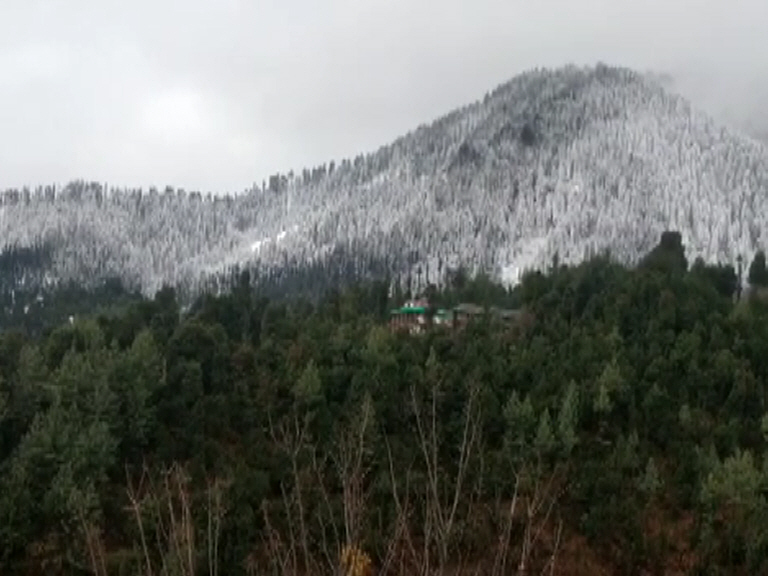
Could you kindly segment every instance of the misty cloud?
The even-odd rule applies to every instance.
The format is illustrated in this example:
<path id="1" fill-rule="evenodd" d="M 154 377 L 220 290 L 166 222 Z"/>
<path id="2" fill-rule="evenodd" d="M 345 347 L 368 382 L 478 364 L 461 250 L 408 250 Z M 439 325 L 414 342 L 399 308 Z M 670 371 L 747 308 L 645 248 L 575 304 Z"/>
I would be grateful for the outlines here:
<path id="1" fill-rule="evenodd" d="M 763 24 L 768 21 L 768 4 L 763 0 L 642 0 L 539 0 L 535 2 L 488 0 L 330 0 L 321 3 L 304 0 L 135 0 L 131 2 L 80 0 L 4 0 L 0 5 L 0 127 L 0 187 L 65 181 L 77 177 L 125 185 L 169 184 L 204 190 L 240 190 L 278 170 L 296 169 L 371 150 L 457 106 L 473 101 L 527 67 L 602 62 L 672 73 L 676 88 L 720 118 L 768 132 L 768 124 L 760 105 L 768 96 L 768 43 Z"/>

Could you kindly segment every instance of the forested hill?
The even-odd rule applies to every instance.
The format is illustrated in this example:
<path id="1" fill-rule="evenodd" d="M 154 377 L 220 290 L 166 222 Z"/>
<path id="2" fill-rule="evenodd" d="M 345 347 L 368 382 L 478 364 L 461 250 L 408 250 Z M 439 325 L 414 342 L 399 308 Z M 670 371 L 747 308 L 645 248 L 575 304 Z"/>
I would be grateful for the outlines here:
<path id="1" fill-rule="evenodd" d="M 117 277 L 128 287 L 152 294 L 163 284 L 175 285 L 183 296 L 231 286 L 232 267 L 249 268 L 262 284 L 310 292 L 329 277 L 328 286 L 354 280 L 389 277 L 422 285 L 443 280 L 446 269 L 461 265 L 514 281 L 523 269 L 547 267 L 556 255 L 562 263 L 576 263 L 609 247 L 622 262 L 632 263 L 649 250 L 664 229 L 680 230 L 692 258 L 701 256 L 708 262 L 735 262 L 738 254 L 749 260 L 764 244 L 768 210 L 768 152 L 763 144 L 724 128 L 649 77 L 627 69 L 599 66 L 531 70 L 490 91 L 482 100 L 452 112 L 371 153 L 290 174 L 276 174 L 265 184 L 240 195 L 214 196 L 168 188 L 164 191 L 117 190 L 100 183 L 75 182 L 63 187 L 47 186 L 6 192 L 0 204 L 0 240 L 16 250 L 32 247 L 48 255 L 44 267 L 24 276 L 28 282 L 57 279 L 91 282 Z"/>
<path id="2" fill-rule="evenodd" d="M 531 321 L 510 326 L 480 320 L 459 331 L 434 330 L 419 336 L 389 332 L 385 323 L 390 305 L 385 284 L 362 285 L 329 296 L 316 305 L 269 301 L 250 288 L 246 277 L 232 294 L 202 297 L 188 313 L 181 312 L 172 290 L 60 325 L 41 339 L 6 330 L 0 333 L 0 567 L 2 574 L 220 574 L 331 575 L 345 562 L 355 564 L 354 574 L 532 574 L 576 575 L 705 574 L 754 575 L 768 572 L 768 443 L 768 303 L 760 291 L 768 282 L 762 254 L 748 268 L 751 289 L 738 298 L 738 272 L 731 267 L 689 263 L 679 235 L 670 233 L 632 269 L 602 257 L 526 275 L 512 293 L 484 278 L 458 277 L 434 298 L 436 305 L 462 301 L 522 307 Z"/>

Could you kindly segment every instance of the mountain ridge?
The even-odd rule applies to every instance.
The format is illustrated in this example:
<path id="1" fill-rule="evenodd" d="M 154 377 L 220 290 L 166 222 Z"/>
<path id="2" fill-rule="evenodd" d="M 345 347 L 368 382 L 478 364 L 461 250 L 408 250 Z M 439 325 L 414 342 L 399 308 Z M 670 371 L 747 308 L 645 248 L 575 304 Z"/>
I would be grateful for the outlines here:
<path id="1" fill-rule="evenodd" d="M 414 277 L 416 284 L 439 281 L 449 267 L 464 266 L 515 282 L 525 269 L 542 268 L 556 258 L 567 264 L 609 249 L 618 260 L 631 264 L 652 247 L 665 229 L 679 230 L 691 256 L 729 264 L 762 248 L 768 207 L 768 148 L 758 141 L 719 124 L 653 77 L 630 69 L 599 64 L 591 67 L 568 66 L 529 70 L 490 90 L 483 98 L 426 122 L 373 152 L 296 173 L 272 176 L 268 185 L 250 193 L 206 199 L 197 193 L 118 191 L 81 181 L 62 188 L 5 194 L 0 209 L 0 235 L 7 245 L 28 246 L 40 243 L 54 245 L 50 276 L 69 279 L 120 277 L 150 293 L 164 283 L 185 285 L 194 293 L 210 277 L 237 268 L 252 268 L 264 277 L 281 270 L 313 266 L 359 277 L 368 275 Z"/>

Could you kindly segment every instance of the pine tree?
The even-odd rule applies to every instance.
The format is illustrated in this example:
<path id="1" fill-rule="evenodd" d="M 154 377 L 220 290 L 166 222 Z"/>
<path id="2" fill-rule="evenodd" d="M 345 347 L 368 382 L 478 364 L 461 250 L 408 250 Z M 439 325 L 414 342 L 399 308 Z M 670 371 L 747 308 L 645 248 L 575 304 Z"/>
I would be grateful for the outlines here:
<path id="1" fill-rule="evenodd" d="M 766 258 L 763 250 L 759 250 L 756 254 L 750 266 L 748 274 L 748 282 L 754 287 L 768 287 L 768 270 L 766 267 Z"/>

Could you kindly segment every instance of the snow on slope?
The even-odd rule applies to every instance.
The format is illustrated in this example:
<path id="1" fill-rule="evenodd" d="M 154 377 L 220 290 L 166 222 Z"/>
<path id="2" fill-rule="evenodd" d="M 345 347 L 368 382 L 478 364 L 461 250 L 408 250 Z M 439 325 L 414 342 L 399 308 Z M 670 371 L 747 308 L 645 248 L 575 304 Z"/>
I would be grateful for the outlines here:
<path id="1" fill-rule="evenodd" d="M 680 230 L 691 260 L 699 255 L 708 261 L 733 262 L 739 253 L 748 261 L 758 248 L 765 247 L 768 222 L 768 152 L 765 145 L 720 126 L 647 75 L 601 65 L 588 68 L 569 67 L 529 71 L 496 88 L 483 99 L 425 125 L 373 153 L 292 175 L 275 176 L 270 189 L 225 198 L 207 199 L 195 194 L 146 194 L 75 184 L 47 200 L 43 189 L 27 198 L 4 200 L 6 217 L 0 220 L 0 238 L 25 245 L 42 236 L 56 241 L 58 275 L 72 277 L 97 276 L 117 273 L 137 281 L 150 291 L 164 281 L 181 282 L 243 262 L 264 269 L 322 261 L 337 246 L 358 258 L 361 273 L 368 258 L 384 259 L 393 273 L 422 270 L 434 280 L 449 266 L 483 267 L 513 282 L 524 269 L 547 266 L 556 254 L 562 263 L 574 262 L 607 248 L 629 264 L 653 247 L 664 229 Z"/>

